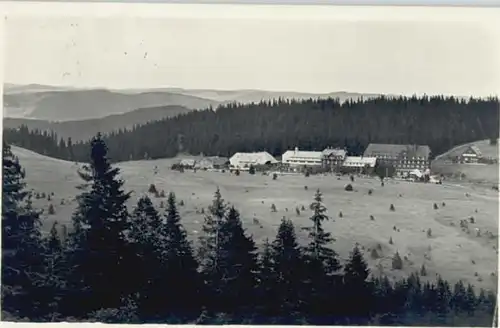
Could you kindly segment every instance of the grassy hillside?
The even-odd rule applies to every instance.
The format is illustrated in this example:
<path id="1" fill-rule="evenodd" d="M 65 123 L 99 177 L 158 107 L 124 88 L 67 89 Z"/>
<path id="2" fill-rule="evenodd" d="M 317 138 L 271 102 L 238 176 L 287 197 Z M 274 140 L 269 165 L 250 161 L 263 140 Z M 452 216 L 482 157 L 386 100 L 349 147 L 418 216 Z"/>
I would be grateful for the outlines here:
<path id="1" fill-rule="evenodd" d="M 226 173 L 200 171 L 180 173 L 169 170 L 173 160 L 126 162 L 119 164 L 127 189 L 135 191 L 129 204 L 133 207 L 139 196 L 147 192 L 149 184 L 154 183 L 158 190 L 172 191 L 186 204 L 179 208 L 184 224 L 191 238 L 196 241 L 200 233 L 203 217 L 199 210 L 210 205 L 216 186 L 220 187 L 223 197 L 241 211 L 243 223 L 256 242 L 261 244 L 265 238 L 273 239 L 282 216 L 290 218 L 296 224 L 299 239 L 304 242 L 307 234 L 299 228 L 310 224 L 308 207 L 318 187 L 324 194 L 324 201 L 332 219 L 324 226 L 337 240 L 333 246 L 342 258 L 346 258 L 356 242 L 362 244 L 373 274 L 383 272 L 392 277 L 399 277 L 425 265 L 431 279 L 438 273 L 451 281 L 462 279 L 479 287 L 495 288 L 497 278 L 490 275 L 497 270 L 498 193 L 490 189 L 467 186 L 422 184 L 393 181 L 382 187 L 377 179 L 358 179 L 353 183 L 355 191 L 349 193 L 343 190 L 349 179 L 330 176 L 280 176 L 276 181 L 268 176 L 243 174 L 239 177 Z M 50 202 L 44 199 L 34 200 L 34 205 L 45 210 L 44 228 L 48 230 L 54 220 L 68 224 L 76 205 L 74 198 L 78 193 L 76 186 L 81 182 L 76 172 L 77 164 L 49 158 L 13 146 L 14 153 L 19 156 L 21 163 L 26 169 L 28 187 L 40 192 L 55 193 Z M 408 258 L 404 265 L 404 271 L 392 271 L 390 258 L 397 251 Z M 471 233 L 467 234 L 459 229 L 459 221 L 474 216 L 476 223 L 471 225 Z M 382 247 L 381 259 L 370 259 L 370 251 L 380 243 Z M 56 215 L 47 215 L 47 208 L 51 202 L 56 210 Z M 298 217 L 295 210 L 297 206 L 306 208 Z M 157 207 L 166 199 L 152 198 Z M 473 232 L 476 227 L 483 232 L 479 237 Z M 273 203 L 278 211 L 273 214 L 270 209 Z M 432 229 L 432 237 L 427 237 L 426 230 Z M 391 203 L 396 207 L 394 212 L 389 210 Z M 159 168 L 158 174 L 154 175 L 154 166 Z M 254 217 L 259 219 L 260 225 L 253 222 Z M 432 208 L 434 203 L 439 204 L 439 209 Z M 373 195 L 368 194 L 368 189 L 373 189 Z M 493 238 L 487 235 L 487 231 L 494 234 Z M 394 244 L 388 244 L 391 236 Z M 338 217 L 341 210 L 344 217 Z M 374 216 L 375 220 L 370 220 L 370 215 Z"/>
<path id="2" fill-rule="evenodd" d="M 216 106 L 218 102 L 193 96 L 164 92 L 146 92 L 138 94 L 128 94 L 95 89 L 89 90 L 45 91 L 41 92 L 9 93 L 4 94 L 4 108 L 5 116 L 11 116 L 33 118 L 45 120 L 56 121 L 78 120 L 104 117 L 110 115 L 128 112 L 140 108 L 174 105 L 181 106 L 191 109 L 202 109 L 211 106 Z"/>
<path id="3" fill-rule="evenodd" d="M 434 161 L 431 164 L 432 171 L 436 174 L 443 174 L 449 178 L 449 179 L 482 184 L 498 186 L 499 180 L 499 168 L 498 164 L 493 164 L 489 165 L 485 164 L 461 164 L 451 163 L 450 160 L 455 157 L 458 156 L 470 146 L 474 145 L 478 147 L 482 153 L 484 157 L 499 158 L 499 150 L 498 145 L 490 145 L 490 140 L 481 140 L 475 142 L 463 144 L 453 148 L 446 152 L 436 157 Z"/>
<path id="4" fill-rule="evenodd" d="M 25 125 L 31 130 L 39 129 L 40 130 L 50 130 L 56 132 L 59 137 L 67 138 L 71 137 L 73 141 L 87 140 L 99 132 L 103 133 L 107 133 L 124 128 L 131 128 L 135 125 L 170 117 L 189 112 L 191 109 L 180 106 L 161 106 L 155 107 L 138 109 L 122 114 L 117 114 L 95 119 L 58 122 L 54 122 L 43 120 L 16 118 L 11 118 L 5 117 L 3 120 L 4 128 L 16 128 Z"/>

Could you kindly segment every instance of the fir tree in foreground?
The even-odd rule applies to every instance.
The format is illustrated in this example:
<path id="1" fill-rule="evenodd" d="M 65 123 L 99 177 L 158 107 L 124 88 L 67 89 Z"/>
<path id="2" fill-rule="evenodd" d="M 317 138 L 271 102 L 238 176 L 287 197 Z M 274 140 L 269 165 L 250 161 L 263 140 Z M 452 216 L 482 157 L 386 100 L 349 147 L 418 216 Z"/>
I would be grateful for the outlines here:
<path id="1" fill-rule="evenodd" d="M 136 300 L 138 308 L 139 315 L 147 320 L 153 319 L 160 314 L 160 310 L 157 306 L 164 300 L 164 294 L 161 288 L 161 284 L 165 271 L 165 267 L 162 262 L 162 251 L 165 247 L 165 240 L 162 229 L 163 225 L 162 220 L 151 200 L 148 196 L 143 196 L 138 201 L 137 205 L 132 212 L 130 228 L 128 235 L 131 250 L 136 254 L 133 258 L 135 267 L 141 269 L 130 272 L 130 284 L 133 284 L 133 290 L 140 291 Z"/>
<path id="2" fill-rule="evenodd" d="M 226 206 L 218 187 L 213 198 L 212 205 L 208 207 L 208 212 L 205 216 L 202 230 L 203 234 L 200 238 L 200 247 L 198 251 L 198 256 L 201 261 L 201 266 L 203 274 L 209 276 L 214 271 L 218 264 L 218 260 L 221 240 L 220 232 L 222 225 L 225 220 Z"/>
<path id="3" fill-rule="evenodd" d="M 242 225 L 239 212 L 232 206 L 227 212 L 225 220 L 221 227 L 221 233 L 220 256 L 217 269 L 216 280 L 211 283 L 215 285 L 216 297 L 222 309 L 227 309 L 231 313 L 241 316 L 245 316 L 252 312 L 257 300 L 256 298 L 257 276 L 258 268 L 256 247 L 252 238 L 246 235 Z"/>
<path id="4" fill-rule="evenodd" d="M 30 196 L 25 190 L 24 172 L 18 160 L 13 154 L 9 145 L 4 143 L 2 155 L 2 258 L 2 279 L 1 283 L 2 299 L 2 309 L 20 317 L 40 317 L 41 300 L 37 297 L 40 296 L 39 284 L 43 282 L 43 250 L 40 229 L 39 213 L 32 208 Z"/>
<path id="5" fill-rule="evenodd" d="M 80 174 L 85 183 L 80 189 L 84 190 L 78 198 L 78 206 L 73 216 L 74 232 L 70 234 L 70 248 L 69 252 L 72 271 L 69 281 L 72 288 L 73 296 L 67 304 L 71 309 L 72 315 L 83 315 L 102 308 L 117 308 L 123 305 L 122 300 L 130 294 L 130 289 L 133 285 L 124 277 L 124 273 L 129 273 L 136 269 L 131 266 L 134 258 L 128 243 L 126 233 L 130 227 L 129 217 L 125 203 L 129 198 L 129 193 L 123 192 L 123 181 L 118 178 L 119 168 L 112 168 L 107 157 L 108 150 L 99 133 L 91 142 L 90 164 L 84 167 Z"/>
<path id="6" fill-rule="evenodd" d="M 367 265 L 357 245 L 356 245 L 353 250 L 348 261 L 345 265 L 343 278 L 345 299 L 344 300 L 345 312 L 350 318 L 350 323 L 365 324 L 369 321 L 370 310 L 373 306 L 373 301 L 372 297 L 373 293 L 372 287 L 372 283 L 368 282 L 369 270 Z"/>
<path id="7" fill-rule="evenodd" d="M 163 297 L 159 304 L 167 310 L 170 316 L 175 316 L 186 319 L 195 317 L 199 312 L 201 308 L 202 286 L 202 281 L 198 271 L 198 264 L 194 256 L 192 247 L 187 238 L 187 234 L 181 223 L 181 218 L 177 209 L 175 194 L 169 193 L 167 202 L 166 217 L 166 222 L 163 227 L 165 242 L 162 252 L 162 257 L 163 263 L 166 269 L 162 277 L 163 284 L 161 290 Z M 177 295 L 177 297 L 165 297 L 165 293 L 172 295 Z"/>
<path id="8" fill-rule="evenodd" d="M 303 300 L 303 296 L 305 289 L 304 281 L 305 279 L 305 268 L 303 255 L 297 241 L 294 225 L 290 220 L 283 218 L 279 227 L 276 237 L 271 246 L 271 261 L 273 277 L 275 278 L 273 291 L 274 293 L 269 301 L 271 307 L 270 312 L 278 318 L 278 323 L 283 324 L 293 324 L 298 322 L 304 307 Z"/>
<path id="9" fill-rule="evenodd" d="M 312 324 L 323 324 L 325 320 L 328 321 L 327 317 L 331 312 L 328 305 L 330 296 L 327 294 L 335 292 L 334 286 L 337 280 L 336 273 L 340 268 L 336 252 L 330 246 L 334 239 L 329 232 L 326 232 L 323 227 L 323 223 L 331 218 L 326 215 L 327 210 L 323 203 L 323 199 L 320 190 L 317 190 L 314 197 L 314 201 L 311 203 L 310 208 L 313 213 L 310 219 L 312 226 L 305 228 L 309 233 L 309 244 L 304 248 L 305 262 L 307 269 L 307 277 L 305 281 L 307 293 L 304 299 L 307 311 L 313 314 L 317 319 L 309 323 Z"/>
<path id="10" fill-rule="evenodd" d="M 327 245 L 332 243 L 334 239 L 329 232 L 325 232 L 322 225 L 326 221 L 330 219 L 326 214 L 327 210 L 322 202 L 323 200 L 320 190 L 317 190 L 313 201 L 309 207 L 313 211 L 313 215 L 309 218 L 312 222 L 312 226 L 304 229 L 309 232 L 309 238 L 310 242 L 304 250 L 312 266 L 316 266 L 327 275 L 332 274 L 337 271 L 340 267 L 337 257 L 337 253 Z"/>

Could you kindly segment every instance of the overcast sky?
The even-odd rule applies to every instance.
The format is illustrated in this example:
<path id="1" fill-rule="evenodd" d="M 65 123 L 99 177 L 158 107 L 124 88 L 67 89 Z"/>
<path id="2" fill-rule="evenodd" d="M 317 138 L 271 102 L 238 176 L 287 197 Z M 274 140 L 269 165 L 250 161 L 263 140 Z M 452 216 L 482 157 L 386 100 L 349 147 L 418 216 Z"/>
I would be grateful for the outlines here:
<path id="1" fill-rule="evenodd" d="M 491 16 L 484 19 L 478 14 L 468 21 L 435 19 L 415 18 L 411 21 L 391 20 L 392 16 L 370 18 L 366 14 L 357 20 L 315 18 L 314 11 L 295 17 L 276 16 L 259 19 L 258 13 L 246 19 L 242 17 L 219 19 L 225 9 L 220 5 L 218 16 L 177 17 L 171 14 L 167 17 L 100 17 L 75 13 L 73 18 L 61 17 L 9 15 L 5 21 L 4 58 L 4 82 L 19 84 L 33 83 L 87 87 L 130 88 L 165 87 L 228 89 L 255 89 L 318 92 L 344 91 L 401 94 L 423 93 L 485 96 L 498 93 L 500 89 L 500 35 L 490 22 Z"/>

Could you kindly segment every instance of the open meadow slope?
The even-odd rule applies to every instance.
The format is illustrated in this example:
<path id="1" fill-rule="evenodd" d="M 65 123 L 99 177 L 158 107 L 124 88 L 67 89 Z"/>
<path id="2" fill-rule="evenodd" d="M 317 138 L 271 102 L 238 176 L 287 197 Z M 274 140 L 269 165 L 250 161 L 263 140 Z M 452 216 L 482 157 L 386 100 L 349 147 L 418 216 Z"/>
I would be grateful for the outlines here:
<path id="1" fill-rule="evenodd" d="M 492 186 L 498 186 L 499 182 L 499 167 L 498 163 L 494 164 L 490 164 L 472 163 L 468 164 L 450 163 L 451 159 L 458 156 L 470 146 L 477 146 L 485 158 L 499 158 L 499 145 L 490 145 L 490 140 L 481 140 L 457 146 L 442 154 L 437 156 L 431 164 L 431 169 L 434 174 L 443 174 L 449 178 L 456 179 L 460 177 L 465 182 L 471 182 L 477 184 L 486 184 Z"/>
<path id="2" fill-rule="evenodd" d="M 134 191 L 130 204 L 131 209 L 139 196 L 145 193 L 152 182 L 158 190 L 173 191 L 184 205 L 179 207 L 184 225 L 193 239 L 200 234 L 203 217 L 200 211 L 210 205 L 215 189 L 219 185 L 223 197 L 240 211 L 246 229 L 258 244 L 262 244 L 265 238 L 274 239 L 276 231 L 282 217 L 290 218 L 296 226 L 299 239 L 305 242 L 306 233 L 299 228 L 310 225 L 308 205 L 312 202 L 315 190 L 319 188 L 324 196 L 324 202 L 332 219 L 324 226 L 336 239 L 333 247 L 344 260 L 357 242 L 362 246 L 373 273 L 383 272 L 391 277 L 398 277 L 418 269 L 425 263 L 429 277 L 434 278 L 437 272 L 452 282 L 460 279 L 473 283 L 476 287 L 496 288 L 498 228 L 498 191 L 470 186 L 423 184 L 398 181 L 388 181 L 383 188 L 377 179 L 367 178 L 356 178 L 353 192 L 344 191 L 344 186 L 349 182 L 347 177 L 323 176 L 309 176 L 295 175 L 279 176 L 277 180 L 261 174 L 251 175 L 245 172 L 238 176 L 222 172 L 188 171 L 182 173 L 170 170 L 173 159 L 127 162 L 118 164 L 127 190 Z M 48 230 L 54 220 L 68 224 L 76 203 L 74 199 L 79 192 L 76 188 L 81 182 L 76 172 L 78 164 L 49 158 L 17 147 L 12 148 L 27 172 L 26 181 L 29 189 L 49 194 L 54 193 L 50 201 L 46 199 L 34 199 L 34 206 L 44 209 L 44 229 Z M 391 258 L 396 251 L 406 258 L 403 271 L 391 271 Z M 472 217 L 476 220 L 474 224 L 469 223 L 470 233 L 463 232 L 459 227 L 460 220 Z M 381 244 L 380 259 L 371 259 L 371 249 L 377 248 L 377 244 Z M 49 203 L 54 205 L 56 214 L 46 215 Z M 152 197 L 158 209 L 164 199 Z M 278 212 L 271 212 L 272 203 L 276 206 Z M 155 165 L 159 168 L 158 175 L 153 174 Z M 304 208 L 298 216 L 295 207 Z M 426 236 L 429 228 L 433 231 L 431 237 Z M 481 231 L 480 237 L 476 233 L 476 227 Z M 392 203 L 396 211 L 389 211 Z M 372 195 L 367 194 L 369 189 L 373 190 Z M 438 209 L 434 209 L 434 203 L 438 204 Z M 392 236 L 393 244 L 388 243 Z"/>

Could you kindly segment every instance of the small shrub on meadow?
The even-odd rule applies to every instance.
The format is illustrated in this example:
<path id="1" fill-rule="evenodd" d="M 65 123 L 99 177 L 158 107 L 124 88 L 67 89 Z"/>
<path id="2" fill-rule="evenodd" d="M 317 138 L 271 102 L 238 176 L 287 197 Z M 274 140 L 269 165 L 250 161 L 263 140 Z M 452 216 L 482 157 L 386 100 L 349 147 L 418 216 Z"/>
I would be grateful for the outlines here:
<path id="1" fill-rule="evenodd" d="M 179 202 L 179 206 L 184 206 L 185 204 L 183 200 L 180 200 Z"/>
<path id="2" fill-rule="evenodd" d="M 297 206 L 296 208 L 296 212 L 297 216 L 300 216 L 301 213 L 299 208 Z"/>
<path id="3" fill-rule="evenodd" d="M 341 210 L 339 213 L 339 217 L 342 218 L 343 216 L 343 214 Z"/>
<path id="4" fill-rule="evenodd" d="M 165 198 L 166 196 L 165 191 L 163 190 L 161 190 L 159 194 L 160 199 L 161 198 Z M 194 193 L 193 194 L 194 196 Z"/>
<path id="5" fill-rule="evenodd" d="M 435 203 L 434 202 L 433 207 L 436 211 L 438 209 L 438 205 Z"/>
<path id="6" fill-rule="evenodd" d="M 276 173 L 273 173 L 273 180 L 276 180 L 278 176 L 277 175 Z"/>
<path id="7" fill-rule="evenodd" d="M 370 215 L 370 220 L 374 221 L 375 219 L 373 215 Z"/>
<path id="8" fill-rule="evenodd" d="M 148 192 L 151 193 L 156 194 L 157 192 L 156 186 L 154 184 L 150 184 L 149 189 L 148 187 Z"/>
<path id="9" fill-rule="evenodd" d="M 395 211 L 395 208 L 393 204 L 391 204 L 390 207 L 390 211 Z"/>
<path id="10" fill-rule="evenodd" d="M 48 214 L 50 215 L 54 215 L 55 213 L 55 209 L 53 205 L 54 204 L 50 204 L 48 208 Z"/>
<path id="11" fill-rule="evenodd" d="M 372 259 L 376 259 L 380 258 L 380 257 L 376 249 L 372 249 L 371 251 L 371 255 L 370 253 Z"/>
<path id="12" fill-rule="evenodd" d="M 403 266 L 403 262 L 398 252 L 396 252 L 392 259 L 392 269 L 395 270 L 402 270 Z"/>
<path id="13" fill-rule="evenodd" d="M 420 275 L 423 276 L 427 276 L 427 272 L 426 268 L 424 264 L 423 263 L 420 269 Z"/>
<path id="14" fill-rule="evenodd" d="M 277 209 L 274 203 L 271 205 L 271 211 L 273 212 L 277 212 Z"/>
<path id="15" fill-rule="evenodd" d="M 427 233 L 427 237 L 430 237 L 428 238 L 432 237 L 432 232 L 431 228 L 428 228 Z"/>
<path id="16" fill-rule="evenodd" d="M 304 186 L 304 189 L 307 190 L 308 190 L 308 186 Z"/>
<path id="17" fill-rule="evenodd" d="M 368 195 L 372 195 L 373 191 L 374 190 L 370 189 L 368 191 Z"/>
<path id="18" fill-rule="evenodd" d="M 393 245 L 394 243 L 392 237 L 390 237 L 389 242 L 389 244 Z"/>
<path id="19" fill-rule="evenodd" d="M 353 188 L 351 184 L 347 184 L 344 189 L 346 190 L 344 191 L 353 191 Z"/>

